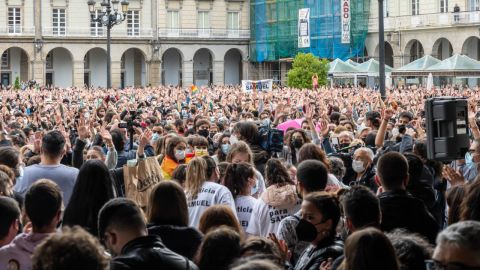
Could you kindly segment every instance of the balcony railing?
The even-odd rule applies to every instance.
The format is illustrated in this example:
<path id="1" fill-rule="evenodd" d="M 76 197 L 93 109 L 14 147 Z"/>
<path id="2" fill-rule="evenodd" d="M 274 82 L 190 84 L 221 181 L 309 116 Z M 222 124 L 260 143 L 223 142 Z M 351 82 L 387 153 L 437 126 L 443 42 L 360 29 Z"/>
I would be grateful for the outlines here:
<path id="1" fill-rule="evenodd" d="M 414 15 L 391 17 L 384 17 L 384 23 L 385 31 L 409 30 L 410 29 L 423 28 L 452 27 L 462 25 L 476 25 L 480 24 L 480 11 L 471 11 L 469 12 L 447 13 L 440 13 L 426 14 Z M 369 32 L 378 32 L 378 18 L 369 18 Z"/>
<path id="2" fill-rule="evenodd" d="M 35 33 L 35 28 L 33 27 L 10 26 L 3 26 L 5 27 L 0 27 L 0 35 L 5 36 L 3 35 L 14 36 L 33 36 Z"/>
<path id="3" fill-rule="evenodd" d="M 43 27 L 42 30 L 42 35 L 46 37 L 57 37 L 61 38 L 66 37 L 106 37 L 106 28 L 90 28 L 86 27 L 82 28 L 75 28 L 69 27 L 63 28 Z M 113 28 L 111 34 L 112 38 L 153 38 L 153 30 L 150 28 L 146 28 L 140 29 L 133 31 L 129 31 L 126 29 L 117 29 Z M 35 27 L 8 27 L 0 27 L 0 36 L 31 36 L 35 35 Z"/>
<path id="4" fill-rule="evenodd" d="M 159 38 L 177 38 L 184 39 L 207 38 L 230 39 L 250 39 L 250 31 L 246 29 L 230 29 L 210 28 L 206 29 L 198 28 L 159 28 Z"/>

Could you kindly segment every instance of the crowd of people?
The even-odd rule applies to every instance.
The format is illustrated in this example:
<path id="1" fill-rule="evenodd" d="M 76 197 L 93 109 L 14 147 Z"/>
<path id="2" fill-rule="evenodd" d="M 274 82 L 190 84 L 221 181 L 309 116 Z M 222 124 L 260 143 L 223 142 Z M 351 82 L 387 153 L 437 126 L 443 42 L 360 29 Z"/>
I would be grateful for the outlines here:
<path id="1" fill-rule="evenodd" d="M 277 87 L 267 92 L 243 92 L 240 87 L 217 86 L 192 88 L 157 87 L 117 89 L 90 88 L 2 90 L 0 101 L 0 269 L 60 270 L 65 269 L 145 269 L 256 270 L 270 269 L 309 270 L 400 270 L 480 269 L 480 182 L 477 178 L 480 164 L 480 133 L 477 109 L 480 93 L 477 89 L 459 89 L 450 86 L 429 90 L 422 88 L 391 89 L 383 100 L 374 89 L 318 87 L 314 90 Z M 446 164 L 427 157 L 424 101 L 437 95 L 468 98 L 468 121 L 471 143 L 465 158 Z M 160 168 L 160 181 L 152 182 L 145 206 L 128 194 L 127 169 L 147 160 Z"/>

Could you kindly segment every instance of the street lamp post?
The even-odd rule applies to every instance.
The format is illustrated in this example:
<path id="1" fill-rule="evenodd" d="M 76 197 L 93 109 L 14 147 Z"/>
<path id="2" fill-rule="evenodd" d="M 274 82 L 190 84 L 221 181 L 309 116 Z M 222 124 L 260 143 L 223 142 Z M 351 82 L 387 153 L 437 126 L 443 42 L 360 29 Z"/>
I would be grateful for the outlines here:
<path id="1" fill-rule="evenodd" d="M 102 9 L 100 13 L 95 15 L 96 9 L 95 4 L 97 3 L 93 0 L 90 0 L 87 2 L 91 16 L 92 22 L 100 23 L 107 28 L 107 88 L 111 88 L 111 54 L 110 50 L 111 40 L 111 28 L 116 25 L 120 24 L 125 20 L 128 9 L 129 2 L 126 0 L 121 1 L 121 11 L 118 10 L 119 0 L 103 0 L 100 5 Z"/>
<path id="2" fill-rule="evenodd" d="M 378 12 L 379 34 L 379 85 L 381 97 L 384 101 L 386 99 L 385 80 L 385 52 L 384 29 L 384 13 L 383 6 L 384 0 L 378 0 Z"/>

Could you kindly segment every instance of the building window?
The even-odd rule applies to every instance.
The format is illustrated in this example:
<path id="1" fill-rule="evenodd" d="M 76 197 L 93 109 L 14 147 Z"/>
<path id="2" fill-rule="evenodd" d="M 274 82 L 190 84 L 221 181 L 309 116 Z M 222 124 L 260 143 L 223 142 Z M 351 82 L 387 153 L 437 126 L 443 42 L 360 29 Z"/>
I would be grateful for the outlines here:
<path id="1" fill-rule="evenodd" d="M 439 3 L 440 9 L 440 13 L 447 13 L 448 11 L 448 0 L 438 0 L 441 2 Z"/>
<path id="2" fill-rule="evenodd" d="M 1 68 L 4 69 L 9 69 L 10 67 L 9 50 L 7 50 L 9 49 L 5 50 L 1 57 Z"/>
<path id="3" fill-rule="evenodd" d="M 388 4 L 388 0 L 384 0 L 383 3 L 383 9 L 384 17 L 389 17 L 389 13 L 388 6 L 389 6 Z"/>
<path id="4" fill-rule="evenodd" d="M 469 0 L 469 11 L 476 11 L 480 10 L 480 0 Z"/>
<path id="5" fill-rule="evenodd" d="M 66 24 L 65 9 L 53 9 L 52 19 L 53 29 L 53 35 L 62 36 L 66 35 Z"/>
<path id="6" fill-rule="evenodd" d="M 103 36 L 103 25 L 99 22 L 92 21 L 94 20 L 92 19 L 98 18 L 99 15 L 103 13 L 102 12 L 101 10 L 96 10 L 94 14 L 91 15 L 91 27 L 90 25 L 91 32 L 91 36 Z"/>
<path id="7" fill-rule="evenodd" d="M 21 33 L 21 9 L 18 7 L 11 7 L 9 8 L 8 9 L 8 25 L 9 33 L 13 33 L 16 34 Z"/>
<path id="8" fill-rule="evenodd" d="M 412 15 L 419 15 L 419 0 L 411 0 L 412 10 Z"/>
<path id="9" fill-rule="evenodd" d="M 167 28 L 169 33 L 178 33 L 179 29 L 179 12 L 175 10 L 171 10 L 167 12 Z"/>
<path id="10" fill-rule="evenodd" d="M 240 28 L 239 25 L 240 24 L 239 19 L 239 12 L 228 12 L 227 20 L 228 18 L 227 25 L 227 29 L 230 30 L 237 30 Z"/>
<path id="11" fill-rule="evenodd" d="M 129 10 L 127 14 L 127 35 L 130 36 L 139 36 L 140 30 L 140 14 L 139 10 Z"/>
<path id="12" fill-rule="evenodd" d="M 207 11 L 199 11 L 198 14 L 197 26 L 199 30 L 199 33 L 208 33 L 210 27 L 209 12 Z"/>

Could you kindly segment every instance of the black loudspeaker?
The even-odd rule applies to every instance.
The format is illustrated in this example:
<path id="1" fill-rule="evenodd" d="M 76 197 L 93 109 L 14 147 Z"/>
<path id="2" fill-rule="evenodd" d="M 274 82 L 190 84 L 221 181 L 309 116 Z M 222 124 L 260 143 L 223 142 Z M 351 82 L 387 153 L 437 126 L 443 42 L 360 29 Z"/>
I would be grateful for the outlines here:
<path id="1" fill-rule="evenodd" d="M 468 103 L 466 99 L 462 99 L 450 97 L 438 97 L 426 100 L 425 103 L 426 128 L 427 132 L 427 153 L 428 159 L 446 162 L 464 158 L 465 155 L 469 148 L 468 121 Z"/>

